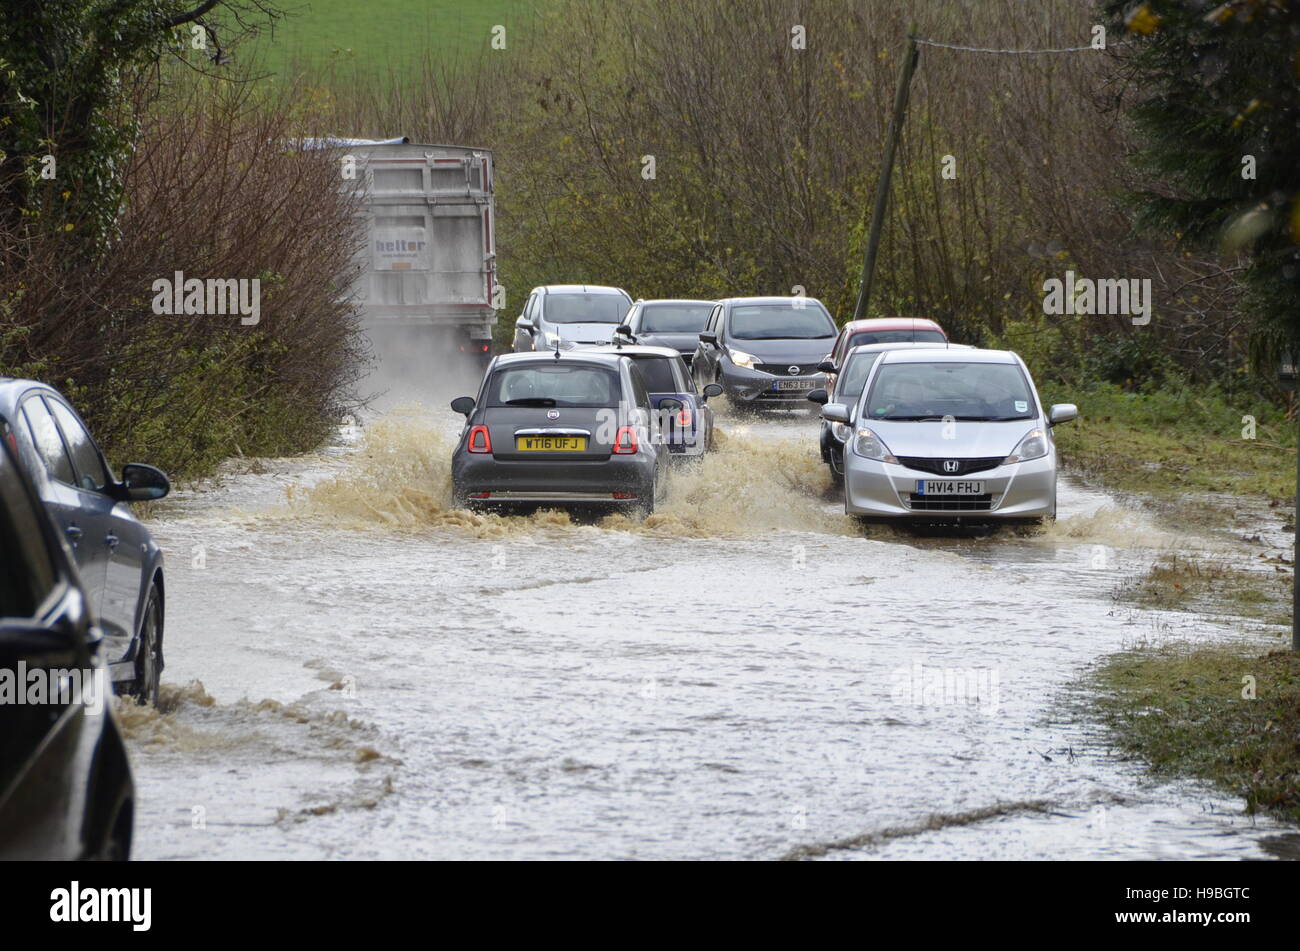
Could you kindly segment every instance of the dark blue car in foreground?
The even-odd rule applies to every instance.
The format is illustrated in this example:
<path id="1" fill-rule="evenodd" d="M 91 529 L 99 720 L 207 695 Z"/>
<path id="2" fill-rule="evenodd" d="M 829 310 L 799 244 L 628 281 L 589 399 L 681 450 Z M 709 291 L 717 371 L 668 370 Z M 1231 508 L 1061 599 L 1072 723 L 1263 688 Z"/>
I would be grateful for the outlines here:
<path id="1" fill-rule="evenodd" d="M 71 549 L 92 616 L 97 617 L 105 639 L 104 652 L 111 680 L 143 703 L 156 702 L 162 670 L 165 594 L 162 552 L 129 506 L 131 502 L 161 499 L 171 490 L 167 477 L 155 467 L 139 464 L 124 465 L 120 480 L 112 471 L 84 423 L 63 396 L 47 385 L 29 380 L 0 378 L 0 433 L 35 486 L 38 496 Z"/>

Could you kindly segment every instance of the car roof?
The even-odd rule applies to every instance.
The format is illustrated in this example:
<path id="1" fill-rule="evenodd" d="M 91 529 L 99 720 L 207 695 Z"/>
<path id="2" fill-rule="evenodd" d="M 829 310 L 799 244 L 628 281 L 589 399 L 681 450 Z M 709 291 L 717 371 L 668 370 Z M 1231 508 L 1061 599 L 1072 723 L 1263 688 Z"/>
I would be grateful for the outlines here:
<path id="1" fill-rule="evenodd" d="M 33 388 L 37 388 L 55 395 L 59 395 L 57 390 L 42 382 L 30 379 L 6 377 L 0 377 L 0 412 L 3 412 L 17 400 L 18 396 Z"/>
<path id="2" fill-rule="evenodd" d="M 655 305 L 696 304 L 712 306 L 719 302 L 714 300 L 696 299 L 641 299 L 634 302 L 644 306 Z"/>
<path id="3" fill-rule="evenodd" d="M 808 303 L 814 303 L 824 308 L 824 304 L 818 299 L 813 297 L 804 297 L 771 295 L 767 296 L 735 297 L 722 299 L 720 302 L 730 307 L 739 304 L 789 304 L 800 299 Z"/>
<path id="4" fill-rule="evenodd" d="M 853 355 L 864 352 L 882 352 L 901 349 L 935 349 L 939 346 L 933 341 L 927 342 L 898 342 L 863 344 L 854 346 L 849 349 L 844 358 L 846 362 Z M 975 349 L 968 345 L 956 344 L 951 343 L 940 349 L 949 349 L 966 350 Z"/>
<path id="5" fill-rule="evenodd" d="M 630 295 L 623 289 L 611 286 L 576 284 L 541 285 L 538 289 L 545 294 L 590 294 L 599 295 L 608 294 L 626 297 L 630 300 Z"/>
<path id="6" fill-rule="evenodd" d="M 621 355 L 631 358 L 642 357 L 664 357 L 679 358 L 681 355 L 679 351 L 673 348 L 651 345 L 633 344 L 635 345 L 626 345 L 620 348 L 612 345 L 604 345 L 597 347 L 584 348 L 576 352 Z"/>
<path id="7" fill-rule="evenodd" d="M 867 318 L 847 321 L 843 326 L 842 330 L 849 333 L 870 330 L 924 329 L 931 330 L 937 330 L 946 334 L 941 325 L 932 319 L 919 317 L 886 317 L 882 318 Z"/>
<path id="8" fill-rule="evenodd" d="M 922 362 L 930 363 L 949 362 L 1000 364 L 1013 364 L 1017 362 L 1017 357 L 1012 351 L 968 348 L 938 347 L 933 345 L 929 347 L 906 348 L 885 352 L 877 364 L 895 363 Z"/>
<path id="9" fill-rule="evenodd" d="M 619 355 L 613 352 L 607 353 L 591 349 L 559 351 L 559 362 L 585 362 L 617 367 L 619 363 Z M 498 355 L 494 360 L 494 367 L 498 367 L 543 362 L 557 362 L 556 351 L 534 351 L 536 352 L 508 353 Z"/>

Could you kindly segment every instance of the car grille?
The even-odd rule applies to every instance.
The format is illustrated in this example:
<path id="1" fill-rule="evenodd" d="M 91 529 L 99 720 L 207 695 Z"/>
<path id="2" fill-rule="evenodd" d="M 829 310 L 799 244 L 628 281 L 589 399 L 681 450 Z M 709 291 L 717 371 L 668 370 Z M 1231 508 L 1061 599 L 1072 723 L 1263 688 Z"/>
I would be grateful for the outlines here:
<path id="1" fill-rule="evenodd" d="M 954 459 L 919 457 L 905 457 L 899 456 L 898 461 L 908 468 L 944 476 L 960 476 L 994 469 L 1001 465 L 1006 456 L 977 458 Z M 946 470 L 943 465 L 947 462 L 956 462 L 958 466 L 957 470 Z"/>
<path id="2" fill-rule="evenodd" d="M 919 495 L 912 492 L 909 497 L 909 507 L 914 511 L 989 511 L 992 507 L 992 495 L 987 493 L 982 495 Z"/>
<path id="3" fill-rule="evenodd" d="M 817 364 L 772 363 L 770 364 L 756 364 L 755 368 L 760 371 L 782 377 L 807 376 L 819 373 L 817 369 Z M 791 374 L 788 369 L 792 366 L 798 366 L 798 374 Z"/>

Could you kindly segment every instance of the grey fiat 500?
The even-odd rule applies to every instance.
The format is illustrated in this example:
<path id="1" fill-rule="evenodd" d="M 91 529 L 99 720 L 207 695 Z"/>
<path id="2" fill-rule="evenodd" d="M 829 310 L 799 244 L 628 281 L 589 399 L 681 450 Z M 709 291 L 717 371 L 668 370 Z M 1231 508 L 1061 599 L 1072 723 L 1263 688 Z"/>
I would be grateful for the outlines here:
<path id="1" fill-rule="evenodd" d="M 598 505 L 628 508 L 644 514 L 651 513 L 665 486 L 660 472 L 667 464 L 667 451 L 645 382 L 627 357 L 578 351 L 499 355 L 489 364 L 477 397 L 460 396 L 450 405 L 467 420 L 453 456 L 454 500 L 459 507 L 499 507 L 525 504 Z"/>

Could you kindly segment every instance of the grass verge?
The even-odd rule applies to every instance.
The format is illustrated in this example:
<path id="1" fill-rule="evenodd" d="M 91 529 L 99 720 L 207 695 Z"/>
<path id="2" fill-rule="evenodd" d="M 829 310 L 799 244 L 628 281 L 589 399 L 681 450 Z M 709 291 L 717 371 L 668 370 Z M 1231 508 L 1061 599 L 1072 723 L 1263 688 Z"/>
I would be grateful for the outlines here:
<path id="1" fill-rule="evenodd" d="M 1198 777 L 1242 797 L 1248 814 L 1264 813 L 1300 823 L 1300 654 L 1283 650 L 1260 656 L 1242 648 L 1229 646 L 1191 647 L 1183 645 L 1111 655 L 1091 675 L 1103 721 L 1118 746 L 1128 754 L 1145 760 L 1157 775 Z"/>
<path id="2" fill-rule="evenodd" d="M 1296 427 L 1275 407 L 1234 400 L 1211 387 L 1172 385 L 1150 392 L 1129 392 L 1115 386 L 1097 385 L 1082 392 L 1072 392 L 1057 386 L 1044 386 L 1043 399 L 1048 402 L 1076 402 L 1079 407 L 1079 419 L 1054 429 L 1064 464 L 1108 488 L 1147 495 L 1166 502 L 1191 493 L 1210 493 L 1262 498 L 1275 503 L 1296 497 Z"/>

